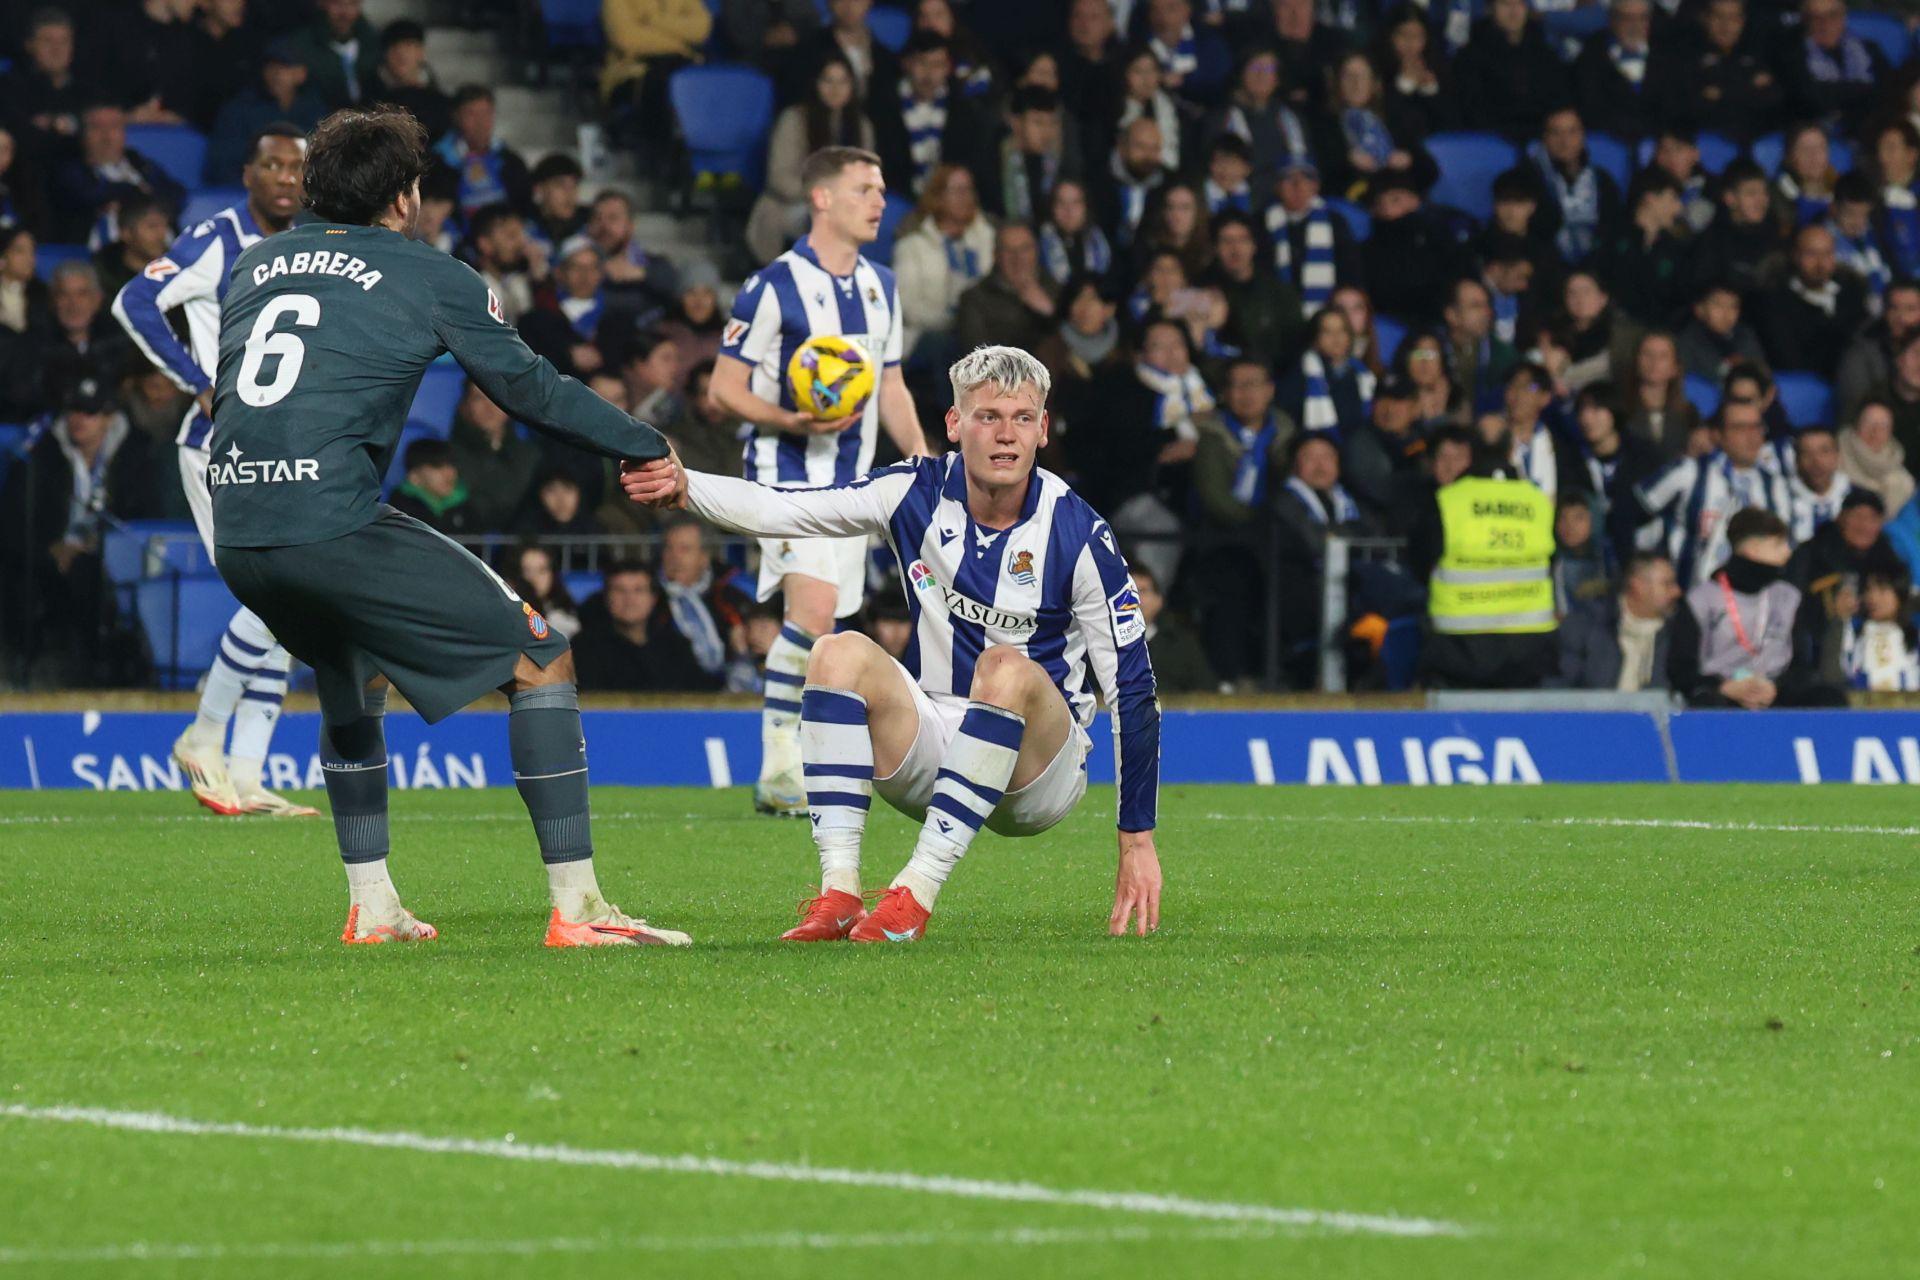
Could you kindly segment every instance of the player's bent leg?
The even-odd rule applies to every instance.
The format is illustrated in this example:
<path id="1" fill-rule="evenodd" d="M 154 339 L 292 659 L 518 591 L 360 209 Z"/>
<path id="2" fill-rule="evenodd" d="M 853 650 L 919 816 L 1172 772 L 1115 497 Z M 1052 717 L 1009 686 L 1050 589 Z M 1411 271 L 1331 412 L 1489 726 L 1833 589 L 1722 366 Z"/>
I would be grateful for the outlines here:
<path id="1" fill-rule="evenodd" d="M 909 688 L 896 665 L 874 642 L 857 632 L 822 637 L 813 647 L 802 702 L 800 745 L 809 816 L 821 866 L 820 892 L 800 907 L 801 922 L 781 936 L 784 941 L 833 941 L 845 938 L 864 916 L 859 875 L 862 842 L 878 763 L 886 774 L 897 768 L 912 744 L 917 722 Z"/>
<path id="2" fill-rule="evenodd" d="M 786 611 L 781 631 L 769 649 L 766 666 L 766 687 L 762 723 L 763 757 L 754 795 L 755 810 L 777 816 L 800 817 L 807 812 L 800 762 L 799 726 L 801 693 L 811 650 L 817 639 L 832 633 L 838 590 L 834 584 L 807 575 L 791 573 L 781 579 L 781 589 Z"/>
<path id="3" fill-rule="evenodd" d="M 338 845 L 349 883 L 350 907 L 341 942 L 351 945 L 432 940 L 438 931 L 413 917 L 402 905 L 388 873 L 389 834 L 387 782 L 388 766 L 384 735 L 385 684 L 364 694 L 361 715 L 337 720 L 324 716 L 320 737 L 320 760 L 331 807 Z"/>
<path id="4" fill-rule="evenodd" d="M 586 754 L 571 654 L 565 651 L 544 668 L 524 654 L 519 658 L 508 692 L 510 751 L 517 787 L 532 820 L 543 863 L 547 868 L 552 905 L 544 944 L 551 947 L 665 945 L 688 945 L 688 935 L 647 925 L 647 921 L 628 916 L 601 895 L 594 869 Z"/>
<path id="5" fill-rule="evenodd" d="M 937 775 L 923 827 L 910 860 L 873 911 L 851 934 L 854 942 L 913 941 L 921 937 L 943 884 L 982 826 L 1011 789 L 1039 777 L 1065 744 L 1073 726 L 1064 702 L 1043 669 L 1015 648 L 991 645 L 976 663 L 969 704 Z"/>

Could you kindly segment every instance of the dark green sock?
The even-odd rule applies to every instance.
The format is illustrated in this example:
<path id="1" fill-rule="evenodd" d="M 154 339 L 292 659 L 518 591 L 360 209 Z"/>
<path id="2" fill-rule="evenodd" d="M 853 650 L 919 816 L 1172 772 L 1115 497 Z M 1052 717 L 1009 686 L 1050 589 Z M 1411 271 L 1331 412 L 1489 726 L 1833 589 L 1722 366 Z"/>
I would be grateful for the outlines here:
<path id="1" fill-rule="evenodd" d="M 341 855 L 346 863 L 374 862 L 385 858 L 389 851 L 388 804 L 388 772 L 384 733 L 385 694 L 383 690 L 366 698 L 367 715 L 341 725 L 323 724 L 320 736 L 320 759 Z"/>
<path id="2" fill-rule="evenodd" d="M 516 692 L 510 696 L 509 739 L 516 784 L 532 820 L 544 863 L 575 861 L 592 857 L 586 753 L 575 685 L 557 684 Z"/>

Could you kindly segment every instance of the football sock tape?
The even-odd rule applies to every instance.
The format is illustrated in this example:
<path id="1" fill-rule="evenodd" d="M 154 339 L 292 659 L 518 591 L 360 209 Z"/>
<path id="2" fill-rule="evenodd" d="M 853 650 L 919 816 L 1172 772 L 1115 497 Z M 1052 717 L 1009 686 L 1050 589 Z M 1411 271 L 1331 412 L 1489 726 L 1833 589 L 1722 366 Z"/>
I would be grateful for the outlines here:
<path id="1" fill-rule="evenodd" d="M 319 747 L 321 764 L 341 855 L 346 863 L 375 862 L 385 858 L 389 850 L 387 756 L 384 737 L 385 694 L 382 690 L 365 698 L 366 715 L 341 725 L 322 724 Z"/>
<path id="2" fill-rule="evenodd" d="M 576 686 L 568 682 L 514 692 L 510 697 L 509 744 L 516 785 L 532 820 L 543 861 L 549 863 L 575 861 L 592 857 L 587 762 Z"/>

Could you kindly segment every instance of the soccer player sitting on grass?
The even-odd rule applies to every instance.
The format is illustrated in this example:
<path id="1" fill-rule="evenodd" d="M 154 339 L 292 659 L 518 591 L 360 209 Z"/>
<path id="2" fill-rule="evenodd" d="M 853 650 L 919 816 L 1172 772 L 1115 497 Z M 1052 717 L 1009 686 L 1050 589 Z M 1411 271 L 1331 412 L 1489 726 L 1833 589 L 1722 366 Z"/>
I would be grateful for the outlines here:
<path id="1" fill-rule="evenodd" d="M 1047 441 L 1049 373 L 1018 348 L 980 347 L 951 367 L 954 406 L 946 415 L 947 436 L 959 448 L 941 458 L 913 459 L 849 484 L 787 491 L 683 469 L 676 458 L 628 467 L 622 481 L 634 501 L 683 505 L 721 527 L 760 537 L 884 537 L 893 546 L 908 588 L 915 630 L 903 663 L 857 632 L 823 636 L 812 645 L 801 702 L 800 752 L 823 881 L 787 941 L 909 942 L 921 937 L 942 886 L 982 825 L 1006 835 L 1036 835 L 1066 818 L 1084 794 L 1094 682 L 1114 718 L 1120 854 L 1110 932 L 1157 929 L 1161 875 L 1154 842 L 1161 723 L 1137 593 L 1109 526 L 1059 478 L 1036 467 L 1036 453 Z M 910 859 L 870 914 L 862 908 L 860 865 L 868 807 L 874 793 L 924 825 Z"/>

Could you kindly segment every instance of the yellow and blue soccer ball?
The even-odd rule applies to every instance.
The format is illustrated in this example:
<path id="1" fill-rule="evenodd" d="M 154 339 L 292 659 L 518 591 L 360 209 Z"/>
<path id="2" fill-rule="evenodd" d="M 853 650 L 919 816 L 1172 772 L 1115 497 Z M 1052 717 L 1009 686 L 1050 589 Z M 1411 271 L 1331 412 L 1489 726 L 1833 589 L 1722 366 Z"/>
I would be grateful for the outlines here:
<path id="1" fill-rule="evenodd" d="M 855 339 L 839 335 L 818 335 L 801 344 L 788 363 L 787 375 L 796 408 L 816 420 L 827 421 L 850 416 L 864 405 L 875 389 L 878 372 L 871 357 Z"/>

